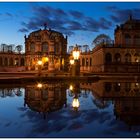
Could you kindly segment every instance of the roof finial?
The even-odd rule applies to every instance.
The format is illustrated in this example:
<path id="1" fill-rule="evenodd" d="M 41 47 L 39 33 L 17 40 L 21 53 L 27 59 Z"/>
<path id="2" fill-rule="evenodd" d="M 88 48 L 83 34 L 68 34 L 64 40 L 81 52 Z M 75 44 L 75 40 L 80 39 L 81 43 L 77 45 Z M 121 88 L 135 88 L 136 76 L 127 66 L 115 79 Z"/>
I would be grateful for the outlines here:
<path id="1" fill-rule="evenodd" d="M 47 23 L 44 23 L 44 30 L 48 29 L 47 28 Z"/>

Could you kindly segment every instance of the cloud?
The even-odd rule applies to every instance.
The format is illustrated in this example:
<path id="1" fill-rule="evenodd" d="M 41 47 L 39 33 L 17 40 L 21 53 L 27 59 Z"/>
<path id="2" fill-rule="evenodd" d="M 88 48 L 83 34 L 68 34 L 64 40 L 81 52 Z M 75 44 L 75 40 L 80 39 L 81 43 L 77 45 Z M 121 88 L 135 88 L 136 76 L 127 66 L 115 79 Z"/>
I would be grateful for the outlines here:
<path id="1" fill-rule="evenodd" d="M 84 14 L 78 11 L 71 10 L 69 13 L 75 18 L 80 18 L 84 17 Z"/>
<path id="2" fill-rule="evenodd" d="M 117 23 L 121 23 L 125 21 L 129 18 L 130 14 L 135 18 L 137 19 L 140 18 L 140 14 L 138 13 L 140 13 L 140 9 L 135 8 L 133 9 L 121 9 L 115 6 L 109 6 L 105 8 L 107 9 L 106 10 L 112 13 L 110 16 L 110 17 L 112 21 Z"/>
<path id="3" fill-rule="evenodd" d="M 8 12 L 4 13 L 0 13 L 0 21 L 2 21 L 11 20 L 14 16 L 14 15 Z"/>
<path id="4" fill-rule="evenodd" d="M 22 28 L 17 31 L 21 32 L 25 33 L 29 31 L 25 28 Z"/>
<path id="5" fill-rule="evenodd" d="M 109 29 L 112 24 L 111 23 L 111 22 L 106 19 L 102 17 L 98 20 L 93 19 L 92 17 L 88 17 L 81 12 L 73 10 L 67 11 L 67 12 L 59 8 L 53 8 L 49 6 L 33 6 L 32 9 L 32 13 L 33 13 L 32 17 L 30 17 L 26 23 L 24 22 L 21 23 L 22 27 L 22 28 L 18 30 L 21 32 L 27 32 L 32 30 L 36 30 L 40 28 L 45 24 L 43 23 L 47 23 L 48 27 L 48 28 L 52 28 L 55 30 L 62 32 L 62 33 L 70 36 L 71 35 L 75 34 L 76 31 L 84 31 L 97 32 L 102 29 Z"/>
<path id="6" fill-rule="evenodd" d="M 4 14 L 9 17 L 13 17 L 13 15 L 11 13 L 7 12 Z"/>

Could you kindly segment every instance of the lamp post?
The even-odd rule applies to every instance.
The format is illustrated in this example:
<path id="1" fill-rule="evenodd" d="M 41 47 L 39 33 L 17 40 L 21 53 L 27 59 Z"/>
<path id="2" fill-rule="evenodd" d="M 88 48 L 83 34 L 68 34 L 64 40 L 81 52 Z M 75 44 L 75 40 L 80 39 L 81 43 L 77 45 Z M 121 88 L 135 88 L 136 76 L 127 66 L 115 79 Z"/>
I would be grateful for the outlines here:
<path id="1" fill-rule="evenodd" d="M 41 75 L 42 65 L 43 64 L 41 60 L 39 60 L 37 61 L 38 67 L 38 76 L 40 76 Z"/>
<path id="2" fill-rule="evenodd" d="M 77 46 L 73 49 L 73 50 L 72 54 L 73 58 L 74 59 L 70 60 L 71 68 L 72 68 L 71 71 L 72 76 L 79 76 L 80 74 L 80 61 L 79 60 L 80 52 Z"/>

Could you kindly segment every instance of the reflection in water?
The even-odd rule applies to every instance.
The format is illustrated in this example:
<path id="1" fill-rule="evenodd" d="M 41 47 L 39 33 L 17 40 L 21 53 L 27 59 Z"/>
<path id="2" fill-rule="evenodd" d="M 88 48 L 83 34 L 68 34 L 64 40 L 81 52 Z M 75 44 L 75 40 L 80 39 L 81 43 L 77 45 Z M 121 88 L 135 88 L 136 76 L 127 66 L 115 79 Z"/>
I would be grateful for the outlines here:
<path id="1" fill-rule="evenodd" d="M 40 83 L 36 85 L 38 86 L 26 86 L 25 92 L 25 105 L 27 104 L 30 109 L 43 114 L 44 116 L 44 118 L 46 118 L 46 114 L 50 112 L 52 112 L 61 109 L 63 106 L 64 104 L 66 107 L 66 86 L 63 84 L 40 84 Z"/>
<path id="2" fill-rule="evenodd" d="M 25 127 L 22 131 L 26 129 L 31 133 L 24 135 L 27 137 L 37 137 L 35 136 L 44 137 L 94 137 L 136 137 L 136 133 L 140 132 L 140 83 L 136 81 L 131 82 L 119 81 L 99 81 L 95 83 L 83 83 L 79 82 L 65 83 L 39 83 L 36 85 L 29 85 L 25 86 L 25 92 L 20 88 L 8 88 L 0 90 L 0 97 L 15 97 L 19 96 L 24 97 L 24 101 L 25 108 L 23 107 L 20 108 L 20 114 L 21 118 L 19 119 L 18 123 L 23 122 Z M 0 131 L 5 129 L 0 125 Z M 0 106 L 0 111 L 3 110 Z M 43 114 L 44 119 L 41 118 Z M 0 124 L 3 122 L 0 120 Z M 10 131 L 6 132 L 10 134 Z M 27 118 L 26 122 L 24 119 Z M 10 123 L 8 122 L 6 126 Z M 20 121 L 23 119 L 24 121 Z M 10 125 L 8 125 L 9 129 Z M 1 107 L 1 101 L 0 104 Z M 1 115 L 0 119 L 1 120 Z"/>
<path id="3" fill-rule="evenodd" d="M 4 98 L 7 97 L 21 96 L 22 96 L 23 92 L 21 89 L 22 88 L 13 88 L 15 89 L 7 88 L 3 88 L 5 89 L 0 89 L 0 97 Z"/>
<path id="4" fill-rule="evenodd" d="M 115 115 L 117 118 L 118 119 L 123 121 L 129 125 L 130 127 L 138 125 L 140 125 L 140 100 L 139 96 L 138 98 L 136 96 L 132 97 L 130 100 L 130 98 L 126 98 L 116 99 L 114 103 L 114 111 Z"/>

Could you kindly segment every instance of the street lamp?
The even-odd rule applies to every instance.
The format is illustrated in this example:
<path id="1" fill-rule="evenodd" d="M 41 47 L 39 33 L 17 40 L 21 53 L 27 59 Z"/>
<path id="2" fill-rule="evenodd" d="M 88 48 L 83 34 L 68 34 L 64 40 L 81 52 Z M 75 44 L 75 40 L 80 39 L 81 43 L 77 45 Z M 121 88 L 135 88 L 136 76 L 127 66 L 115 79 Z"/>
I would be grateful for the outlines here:
<path id="1" fill-rule="evenodd" d="M 72 54 L 74 59 L 74 60 L 78 60 L 80 55 L 80 51 L 77 49 L 75 49 Z"/>
<path id="2" fill-rule="evenodd" d="M 72 54 L 73 59 L 70 60 L 71 67 L 72 69 L 71 70 L 72 76 L 76 76 L 80 75 L 80 60 L 79 62 L 80 51 L 78 47 L 77 46 L 73 49 Z"/>
<path id="3" fill-rule="evenodd" d="M 74 96 L 72 103 L 72 107 L 75 108 L 73 109 L 77 111 L 80 105 L 78 97 L 75 95 L 75 98 Z"/>

